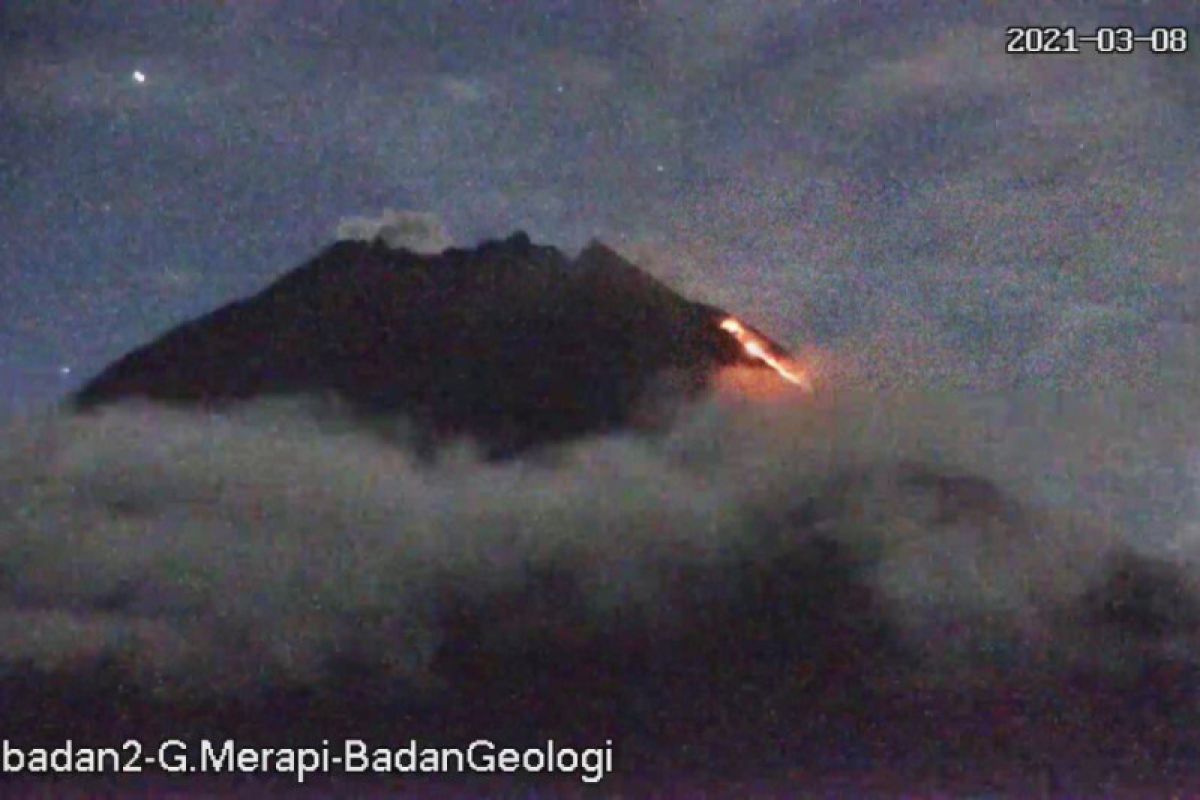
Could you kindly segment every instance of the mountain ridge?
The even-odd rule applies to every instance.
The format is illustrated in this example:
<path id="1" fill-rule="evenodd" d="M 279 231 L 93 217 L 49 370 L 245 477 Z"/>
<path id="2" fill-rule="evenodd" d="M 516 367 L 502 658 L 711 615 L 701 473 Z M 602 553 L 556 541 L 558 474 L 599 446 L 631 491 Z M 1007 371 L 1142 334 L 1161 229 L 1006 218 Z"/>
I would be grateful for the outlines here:
<path id="1" fill-rule="evenodd" d="M 535 244 L 520 230 L 507 238 L 425 256 L 381 242 L 338 241 L 252 296 L 235 301 L 182 324 L 114 361 L 73 395 L 74 406 L 83 411 L 133 396 L 172 403 L 218 406 L 259 396 L 333 392 L 364 413 L 406 413 L 436 440 L 463 435 L 479 440 L 489 452 L 505 456 L 533 446 L 628 426 L 637 415 L 637 406 L 664 373 L 682 374 L 683 394 L 692 396 L 706 387 L 717 370 L 730 365 L 760 366 L 719 326 L 727 312 L 682 296 L 596 240 L 572 260 L 554 247 Z"/>

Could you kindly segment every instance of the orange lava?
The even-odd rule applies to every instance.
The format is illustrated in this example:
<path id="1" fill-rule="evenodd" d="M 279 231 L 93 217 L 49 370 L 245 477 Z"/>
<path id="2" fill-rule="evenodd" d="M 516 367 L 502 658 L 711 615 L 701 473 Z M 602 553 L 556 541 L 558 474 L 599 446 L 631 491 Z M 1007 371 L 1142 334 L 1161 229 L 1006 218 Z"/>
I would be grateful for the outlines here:
<path id="1" fill-rule="evenodd" d="M 804 373 L 786 364 L 771 354 L 763 341 L 735 318 L 729 317 L 722 321 L 720 327 L 736 338 L 750 357 L 761 361 L 770 367 L 784 380 L 799 387 L 808 392 L 812 392 L 812 383 Z"/>

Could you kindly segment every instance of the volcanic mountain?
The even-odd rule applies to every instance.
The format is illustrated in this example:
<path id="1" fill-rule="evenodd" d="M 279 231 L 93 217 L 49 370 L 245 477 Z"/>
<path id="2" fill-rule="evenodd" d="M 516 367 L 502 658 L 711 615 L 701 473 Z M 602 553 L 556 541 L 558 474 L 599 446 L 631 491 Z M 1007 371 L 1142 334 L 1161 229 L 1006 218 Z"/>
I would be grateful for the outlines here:
<path id="1" fill-rule="evenodd" d="M 611 793 L 689 795 L 706 782 L 736 780 L 724 794 L 795 794 L 826 775 L 839 796 L 886 781 L 960 782 L 980 791 L 1011 785 L 1013 796 L 1110 794 L 1111 780 L 1190 772 L 1200 750 L 1200 594 L 1188 568 L 1110 540 L 1106 527 L 1044 499 L 992 467 L 986 417 L 961 437 L 942 437 L 942 404 L 876 396 L 859 409 L 845 391 L 817 403 L 739 404 L 675 420 L 669 435 L 582 444 L 537 470 L 514 460 L 427 470 L 372 439 L 268 426 L 252 416 L 123 411 L 58 419 L 60 435 L 20 439 L 9 449 L 30 463 L 0 494 L 0 597 L 10 610 L 0 655 L 0 709 L 11 728 L 44 742 L 231 738 L 265 746 L 361 737 L 396 748 L 415 736 L 425 742 L 615 742 L 619 768 Z M 211 408 L 269 395 L 336 395 L 364 416 L 409 417 L 428 435 L 424 444 L 469 435 L 495 456 L 639 424 L 664 385 L 699 394 L 724 365 L 770 366 L 788 361 L 775 344 L 720 309 L 683 298 L 599 243 L 573 259 L 520 235 L 428 257 L 377 242 L 339 242 L 257 294 L 187 323 L 111 365 L 73 398 L 82 410 L 133 397 Z M 529 774 L 523 795 L 579 796 L 536 783 L 555 776 Z M 472 785 L 470 796 L 501 796 L 497 786 Z"/>
<path id="2" fill-rule="evenodd" d="M 719 367 L 737 364 L 763 366 L 720 324 L 730 316 L 718 308 L 685 299 L 602 244 L 593 242 L 573 261 L 553 247 L 535 245 L 519 231 L 507 239 L 428 256 L 389 247 L 382 241 L 340 241 L 251 298 L 235 302 L 176 328 L 111 364 L 77 393 L 75 403 L 85 409 L 136 395 L 167 402 L 219 405 L 263 395 L 333 394 L 363 413 L 404 413 L 433 441 L 460 435 L 471 436 L 497 456 L 540 444 L 629 425 L 649 391 L 664 379 L 687 394 L 703 388 Z M 767 351 L 782 351 L 755 330 L 754 335 Z"/>

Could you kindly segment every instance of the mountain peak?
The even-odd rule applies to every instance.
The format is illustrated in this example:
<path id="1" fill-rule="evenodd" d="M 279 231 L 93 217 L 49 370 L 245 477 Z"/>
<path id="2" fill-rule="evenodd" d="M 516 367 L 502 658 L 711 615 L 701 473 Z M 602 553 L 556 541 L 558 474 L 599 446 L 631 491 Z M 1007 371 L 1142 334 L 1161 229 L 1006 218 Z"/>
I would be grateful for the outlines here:
<path id="1" fill-rule="evenodd" d="M 531 239 L 525 231 L 518 229 L 507 238 L 506 243 L 515 250 L 527 250 L 531 249 L 532 245 Z"/>
<path id="2" fill-rule="evenodd" d="M 458 435 L 474 437 L 494 453 L 507 454 L 531 446 L 631 424 L 642 396 L 664 371 L 687 374 L 689 393 L 701 390 L 722 365 L 754 364 L 720 327 L 725 312 L 682 297 L 598 241 L 592 243 L 572 262 L 556 248 L 536 245 L 519 230 L 503 240 L 423 255 L 376 242 L 339 241 L 257 294 L 183 324 L 109 365 L 74 397 L 77 407 L 88 408 L 134 396 L 182 404 L 222 405 L 264 395 L 334 393 L 364 413 L 408 415 L 432 440 Z"/>

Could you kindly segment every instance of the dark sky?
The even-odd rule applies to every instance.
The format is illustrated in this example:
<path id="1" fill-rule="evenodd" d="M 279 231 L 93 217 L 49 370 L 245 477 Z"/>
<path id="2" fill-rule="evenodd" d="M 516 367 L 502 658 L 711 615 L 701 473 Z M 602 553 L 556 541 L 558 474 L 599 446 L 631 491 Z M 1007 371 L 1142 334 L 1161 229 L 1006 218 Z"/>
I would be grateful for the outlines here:
<path id="1" fill-rule="evenodd" d="M 1196 38 L 1200 6 L 1190 2 L 1105 3 L 731 2 L 576 0 L 552 2 L 61 2 L 6 0 L 0 14 L 0 409 L 35 406 L 59 395 L 118 355 L 178 322 L 259 287 L 330 242 L 341 221 L 393 208 L 432 211 L 461 244 L 525 227 L 538 239 L 573 249 L 598 235 L 691 295 L 728 305 L 792 344 L 819 343 L 863 368 L 900 363 L 981 383 L 1088 382 L 1100 379 L 1141 380 L 1160 374 L 1194 343 L 1200 285 L 1196 215 L 1200 210 L 1200 72 L 1196 42 L 1188 54 L 1006 56 L 1003 31 L 1009 24 L 1182 25 Z"/>

